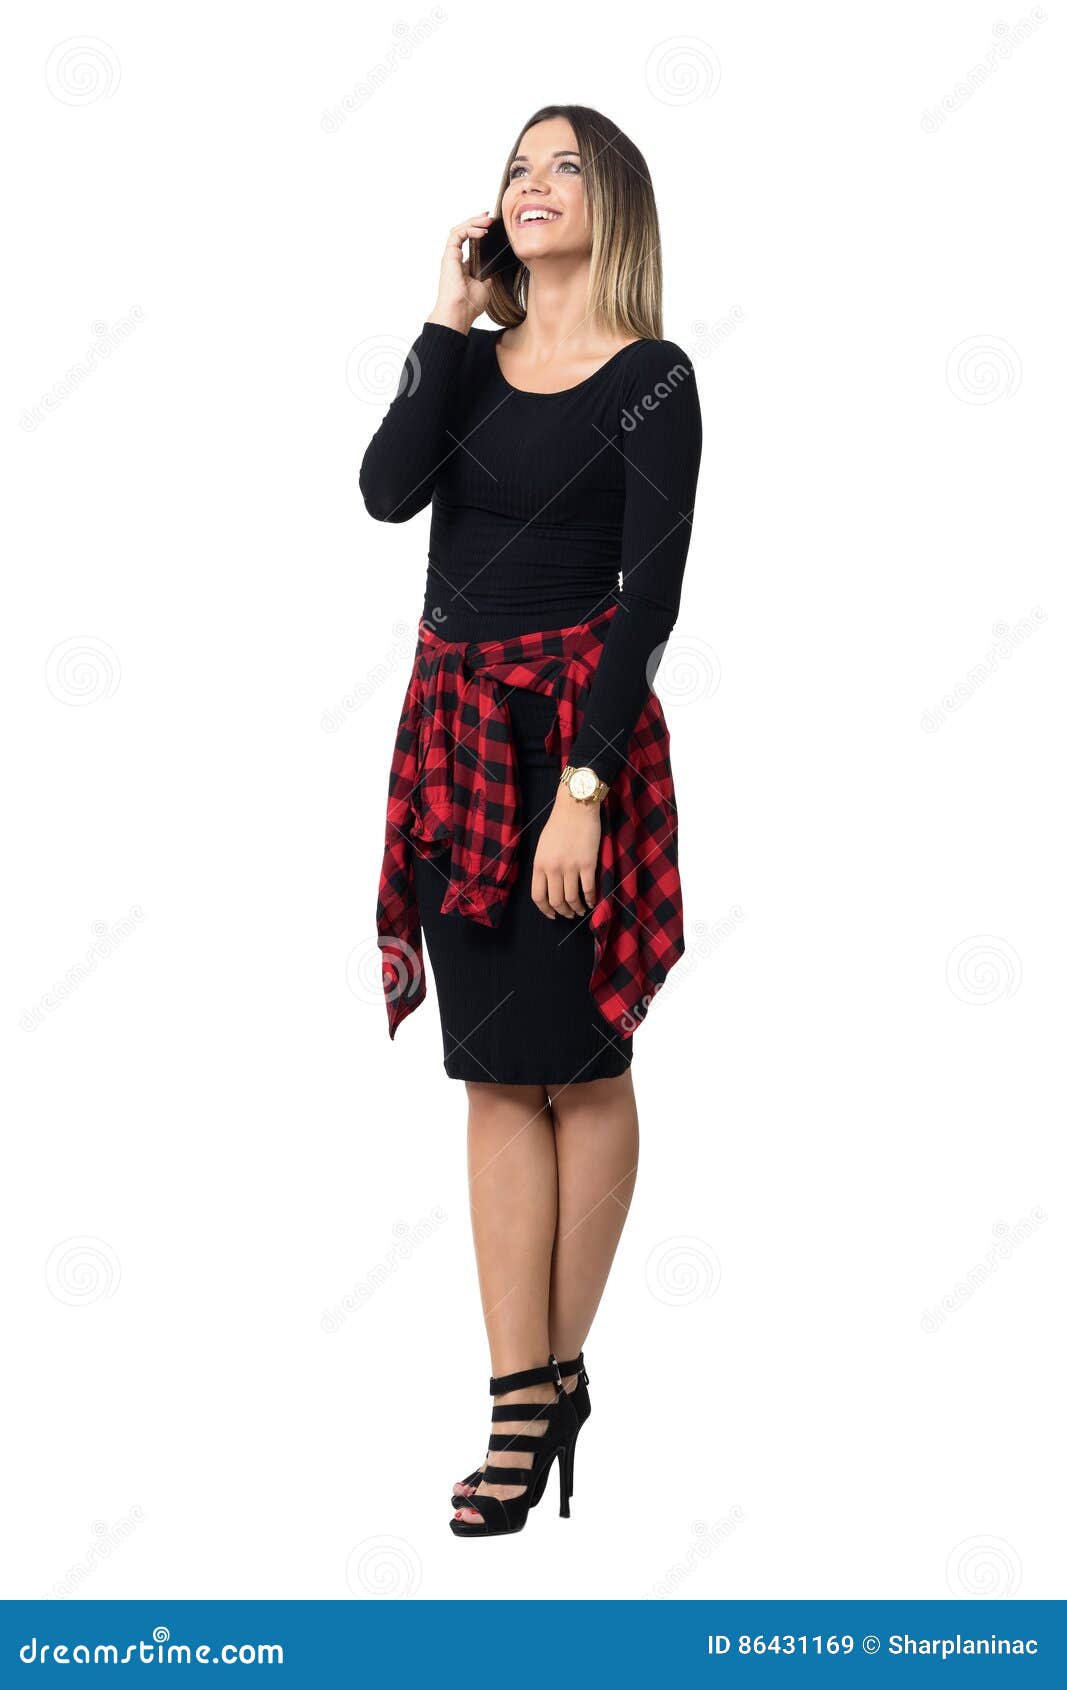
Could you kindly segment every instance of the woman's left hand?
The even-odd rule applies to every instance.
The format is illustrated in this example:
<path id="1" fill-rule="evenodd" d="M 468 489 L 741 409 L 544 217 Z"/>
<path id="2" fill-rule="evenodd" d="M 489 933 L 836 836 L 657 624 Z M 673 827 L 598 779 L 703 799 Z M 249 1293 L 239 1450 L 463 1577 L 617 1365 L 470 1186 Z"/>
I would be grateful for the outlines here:
<path id="1" fill-rule="evenodd" d="M 541 912 L 553 920 L 558 913 L 570 918 L 586 915 L 596 904 L 596 873 L 601 835 L 600 804 L 580 804 L 561 786 L 558 791 L 552 812 L 539 837 L 533 864 L 531 895 Z"/>

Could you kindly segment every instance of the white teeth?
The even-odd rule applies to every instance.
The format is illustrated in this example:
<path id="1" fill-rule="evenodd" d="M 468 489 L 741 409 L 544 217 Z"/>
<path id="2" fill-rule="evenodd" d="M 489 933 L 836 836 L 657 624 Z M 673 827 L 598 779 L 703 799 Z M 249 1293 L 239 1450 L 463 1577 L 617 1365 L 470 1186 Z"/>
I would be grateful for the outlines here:
<path id="1" fill-rule="evenodd" d="M 536 220 L 555 220 L 561 214 L 560 213 L 541 210 L 524 210 L 520 215 L 520 224 Z"/>

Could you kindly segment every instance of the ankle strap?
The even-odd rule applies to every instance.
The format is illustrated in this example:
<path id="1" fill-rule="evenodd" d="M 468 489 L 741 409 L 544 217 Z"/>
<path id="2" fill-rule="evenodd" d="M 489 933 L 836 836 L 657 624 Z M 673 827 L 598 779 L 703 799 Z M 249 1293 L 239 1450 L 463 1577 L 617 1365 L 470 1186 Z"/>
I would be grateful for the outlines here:
<path id="1" fill-rule="evenodd" d="M 579 1352 L 578 1356 L 572 1360 L 565 1361 L 561 1360 L 558 1364 L 561 1372 L 565 1376 L 576 1374 L 580 1375 L 585 1383 L 589 1383 L 584 1361 L 584 1352 Z"/>
<path id="2" fill-rule="evenodd" d="M 489 1385 L 490 1394 L 494 1396 L 506 1394 L 530 1385 L 552 1383 L 562 1390 L 562 1376 L 560 1365 L 554 1356 L 550 1356 L 549 1364 L 503 1376 L 491 1377 Z"/>

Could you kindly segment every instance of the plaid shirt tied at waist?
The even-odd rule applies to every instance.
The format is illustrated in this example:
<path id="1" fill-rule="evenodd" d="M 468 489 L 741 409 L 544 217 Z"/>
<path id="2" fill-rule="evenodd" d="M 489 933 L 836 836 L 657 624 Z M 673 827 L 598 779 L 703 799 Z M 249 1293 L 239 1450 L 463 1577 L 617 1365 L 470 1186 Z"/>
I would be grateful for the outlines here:
<path id="1" fill-rule="evenodd" d="M 566 766 L 611 617 L 619 612 L 614 604 L 584 625 L 475 643 L 445 642 L 423 623 L 396 737 L 389 782 L 385 850 L 380 879 L 377 924 L 390 1037 L 426 996 L 421 929 L 413 873 L 414 853 L 435 859 L 443 871 L 441 911 L 496 927 L 518 875 L 517 844 L 524 825 L 543 826 L 545 818 L 524 818 L 506 697 L 511 688 L 527 688 L 554 698 L 558 709 L 544 746 Z M 651 691 L 627 747 L 626 759 L 601 806 L 602 827 L 596 880 L 597 902 L 589 918 L 595 945 L 590 990 L 598 1010 L 616 1030 L 630 1037 L 654 994 L 684 951 L 682 902 L 677 853 L 677 817 L 667 728 L 659 698 Z"/>

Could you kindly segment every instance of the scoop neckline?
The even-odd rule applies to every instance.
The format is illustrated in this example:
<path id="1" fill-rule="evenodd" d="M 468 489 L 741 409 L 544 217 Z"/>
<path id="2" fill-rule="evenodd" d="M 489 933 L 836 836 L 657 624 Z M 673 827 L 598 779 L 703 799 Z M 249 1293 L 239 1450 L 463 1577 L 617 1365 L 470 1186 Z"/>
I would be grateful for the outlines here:
<path id="1" fill-rule="evenodd" d="M 590 375 L 572 386 L 563 389 L 544 391 L 522 389 L 514 386 L 505 375 L 499 363 L 498 348 L 503 334 L 506 330 L 506 326 L 493 331 L 492 340 L 492 352 L 493 362 L 499 379 L 510 392 L 526 397 L 541 398 L 557 397 L 576 392 L 596 379 L 620 357 L 634 346 L 642 343 L 643 337 L 639 337 L 620 348 Z"/>

